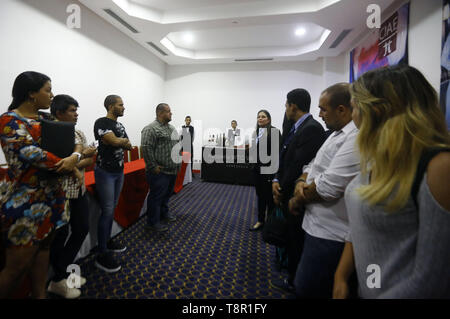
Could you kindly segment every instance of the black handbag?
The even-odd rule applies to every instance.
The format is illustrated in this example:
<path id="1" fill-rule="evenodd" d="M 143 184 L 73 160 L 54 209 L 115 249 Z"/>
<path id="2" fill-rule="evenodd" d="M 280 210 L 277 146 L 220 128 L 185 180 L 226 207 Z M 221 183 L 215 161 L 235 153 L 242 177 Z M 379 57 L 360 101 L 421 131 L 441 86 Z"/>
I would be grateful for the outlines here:
<path id="1" fill-rule="evenodd" d="M 267 243 L 279 247 L 286 247 L 288 240 L 287 236 L 288 232 L 287 221 L 280 207 L 276 207 L 269 215 L 265 224 L 262 231 L 263 240 Z"/>

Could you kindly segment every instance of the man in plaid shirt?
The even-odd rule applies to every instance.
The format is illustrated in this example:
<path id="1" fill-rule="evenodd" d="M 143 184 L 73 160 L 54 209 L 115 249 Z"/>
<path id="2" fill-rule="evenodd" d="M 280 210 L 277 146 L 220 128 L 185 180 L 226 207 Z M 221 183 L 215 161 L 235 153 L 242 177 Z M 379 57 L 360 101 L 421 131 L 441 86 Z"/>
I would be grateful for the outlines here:
<path id="1" fill-rule="evenodd" d="M 145 127 L 141 133 L 141 145 L 145 163 L 147 180 L 149 184 L 150 190 L 147 200 L 147 221 L 146 230 L 162 232 L 168 230 L 167 222 L 174 222 L 177 218 L 169 213 L 168 202 L 171 195 L 172 195 L 177 173 L 180 167 L 181 159 L 180 153 L 181 147 L 179 140 L 178 134 L 174 126 L 168 124 L 172 119 L 172 114 L 169 105 L 165 103 L 161 103 L 156 108 L 157 119 Z"/>
<path id="2" fill-rule="evenodd" d="M 84 168 L 94 163 L 92 158 L 96 151 L 94 147 L 88 147 L 85 135 L 80 130 L 75 130 L 75 145 L 81 145 L 82 149 L 77 166 L 82 176 L 81 185 L 79 180 L 72 176 L 67 176 L 66 197 L 69 201 L 70 211 L 70 223 L 61 228 L 57 232 L 51 246 L 50 255 L 50 261 L 54 272 L 54 276 L 48 287 L 48 291 L 68 299 L 77 298 L 81 293 L 80 289 L 67 287 L 67 266 L 72 264 L 83 243 L 85 238 L 89 231 L 89 205 L 86 193 L 84 178 Z M 58 95 L 54 97 L 51 106 L 51 113 L 57 120 L 76 123 L 78 116 L 77 112 L 78 102 L 68 95 Z M 80 277 L 80 284 L 86 283 L 86 278 Z M 69 238 L 68 238 L 69 224 L 71 231 Z"/>

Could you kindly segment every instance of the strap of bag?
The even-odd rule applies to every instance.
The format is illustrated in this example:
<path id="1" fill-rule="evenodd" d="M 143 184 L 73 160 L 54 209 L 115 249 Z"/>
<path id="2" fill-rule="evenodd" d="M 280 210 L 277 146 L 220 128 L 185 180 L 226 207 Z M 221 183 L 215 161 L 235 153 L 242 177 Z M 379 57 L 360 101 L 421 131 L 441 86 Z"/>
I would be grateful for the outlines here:
<path id="1" fill-rule="evenodd" d="M 450 151 L 450 148 L 431 148 L 424 151 L 420 159 L 417 167 L 416 174 L 411 190 L 411 195 L 416 206 L 418 209 L 417 195 L 425 172 L 426 172 L 429 162 L 438 154 L 446 151 Z"/>

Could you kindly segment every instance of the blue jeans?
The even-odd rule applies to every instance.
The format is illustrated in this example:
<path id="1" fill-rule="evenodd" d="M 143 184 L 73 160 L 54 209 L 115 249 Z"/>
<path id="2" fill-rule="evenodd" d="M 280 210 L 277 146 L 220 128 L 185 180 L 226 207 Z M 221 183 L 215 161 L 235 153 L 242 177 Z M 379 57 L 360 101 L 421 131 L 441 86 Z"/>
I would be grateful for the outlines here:
<path id="1" fill-rule="evenodd" d="M 176 175 L 170 175 L 162 173 L 154 174 L 150 172 L 146 172 L 146 175 L 150 190 L 147 200 L 147 224 L 150 226 L 154 226 L 160 224 L 161 220 L 165 219 L 169 217 L 169 213 L 168 202 L 173 192 L 174 187 L 176 179 Z"/>
<path id="2" fill-rule="evenodd" d="M 123 172 L 117 173 L 112 173 L 96 166 L 94 172 L 96 184 L 96 191 L 98 196 L 101 213 L 98 224 L 98 230 L 97 234 L 99 253 L 106 253 L 107 243 L 111 235 L 111 232 L 115 209 L 117 205 L 124 181 L 124 176 Z"/>
<path id="3" fill-rule="evenodd" d="M 334 275 L 338 265 L 344 246 L 344 242 L 340 242 L 314 237 L 305 232 L 305 238 L 303 250 L 300 261 L 298 265 L 294 281 L 297 298 L 332 298 L 332 292 L 334 281 Z"/>

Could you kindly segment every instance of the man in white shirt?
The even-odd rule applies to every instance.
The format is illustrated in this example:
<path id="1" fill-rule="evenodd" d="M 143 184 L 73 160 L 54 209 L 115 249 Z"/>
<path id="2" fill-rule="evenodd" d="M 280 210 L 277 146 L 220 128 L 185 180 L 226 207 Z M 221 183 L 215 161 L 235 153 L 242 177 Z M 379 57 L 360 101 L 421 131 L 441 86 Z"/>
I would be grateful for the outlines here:
<path id="1" fill-rule="evenodd" d="M 338 83 L 326 89 L 321 95 L 319 102 L 320 116 L 326 124 L 327 128 L 334 131 L 327 139 L 317 153 L 315 159 L 304 168 L 302 176 L 297 180 L 294 196 L 289 203 L 290 212 L 294 214 L 304 205 L 305 211 L 302 227 L 305 232 L 305 238 L 302 255 L 298 265 L 294 282 L 297 298 L 331 298 L 334 274 L 340 258 L 348 231 L 348 221 L 344 198 L 345 188 L 360 170 L 359 159 L 355 142 L 358 131 L 352 120 L 352 108 L 350 104 L 349 84 L 345 83 Z"/>
<path id="2" fill-rule="evenodd" d="M 230 146 L 236 146 L 236 142 L 240 143 L 240 130 L 241 129 L 237 128 L 237 122 L 236 120 L 232 120 L 231 123 L 231 129 L 228 129 L 227 136 L 228 142 Z"/>

